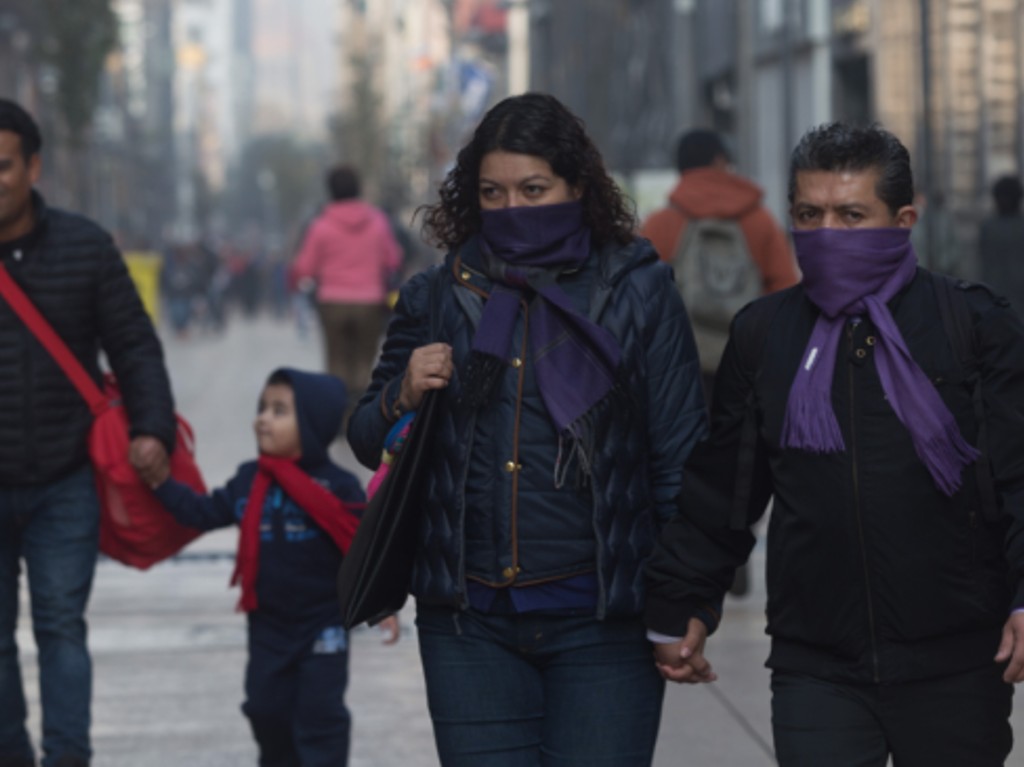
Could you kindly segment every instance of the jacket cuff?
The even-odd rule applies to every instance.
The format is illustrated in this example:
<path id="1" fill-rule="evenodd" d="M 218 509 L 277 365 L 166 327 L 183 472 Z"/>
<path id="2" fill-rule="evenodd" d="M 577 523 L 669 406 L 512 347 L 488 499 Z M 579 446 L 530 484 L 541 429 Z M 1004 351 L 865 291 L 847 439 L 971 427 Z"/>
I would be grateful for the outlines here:
<path id="1" fill-rule="evenodd" d="M 721 620 L 721 605 L 702 604 L 697 602 L 674 602 L 649 594 L 646 599 L 644 619 L 648 630 L 662 635 L 684 637 L 688 632 L 688 625 L 691 618 L 696 618 L 705 624 L 709 636 L 715 632 Z"/>
<path id="2" fill-rule="evenodd" d="M 171 511 L 190 496 L 192 492 L 186 485 L 170 477 L 161 484 L 152 490 L 154 494 L 167 511 Z"/>
<path id="3" fill-rule="evenodd" d="M 395 423 L 401 414 L 398 410 L 397 405 L 401 392 L 401 386 L 404 379 L 404 375 L 400 375 L 392 380 L 382 387 L 379 399 L 380 412 L 386 421 L 391 424 Z"/>
<path id="4" fill-rule="evenodd" d="M 1014 612 L 1018 610 L 1024 609 L 1024 582 L 1019 584 L 1010 607 L 1010 611 Z"/>

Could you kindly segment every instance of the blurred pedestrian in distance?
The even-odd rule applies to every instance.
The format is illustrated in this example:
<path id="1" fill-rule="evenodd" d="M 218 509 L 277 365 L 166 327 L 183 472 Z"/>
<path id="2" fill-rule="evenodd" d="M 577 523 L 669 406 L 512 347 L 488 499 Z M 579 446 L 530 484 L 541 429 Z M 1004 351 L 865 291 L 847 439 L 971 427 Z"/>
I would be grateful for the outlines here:
<path id="1" fill-rule="evenodd" d="M 918 214 L 918 219 L 911 232 L 911 241 L 922 265 L 931 270 L 952 275 L 963 276 L 961 263 L 963 255 L 958 242 L 954 220 L 947 207 L 945 195 L 939 190 L 933 190 L 929 196 L 920 190 L 916 195 L 914 204 Z"/>
<path id="2" fill-rule="evenodd" d="M 36 757 L 26 725 L 26 706 L 15 635 L 19 606 L 19 575 L 24 561 L 37 654 L 43 727 L 41 763 L 49 767 L 85 767 L 93 755 L 90 740 L 91 662 L 86 641 L 85 613 L 98 555 L 99 503 L 86 443 L 94 417 L 80 394 L 12 310 L 0 299 L 0 494 L 0 763 L 9 767 L 33 767 Z M 122 258 L 109 235 L 89 219 L 49 207 L 34 186 L 40 175 L 42 141 L 35 121 L 17 103 L 0 98 L 0 262 L 97 383 L 101 378 L 98 356 L 101 349 L 118 378 L 131 427 L 130 461 L 145 480 L 166 469 L 176 430 L 171 391 L 159 341 Z"/>
<path id="3" fill-rule="evenodd" d="M 533 93 L 504 99 L 486 114 L 440 188 L 440 201 L 426 210 L 425 230 L 447 252 L 445 262 L 411 278 L 403 287 L 370 388 L 350 420 L 348 439 L 361 463 L 375 468 L 391 424 L 419 406 L 427 391 L 437 390 L 439 419 L 432 441 L 412 585 L 430 711 L 441 764 L 492 767 L 511 764 L 650 765 L 659 723 L 664 686 L 653 666 L 640 617 L 643 604 L 642 569 L 657 531 L 672 513 L 685 457 L 707 428 L 697 358 L 687 317 L 669 271 L 646 240 L 634 236 L 635 218 L 579 119 L 552 96 Z"/>
<path id="4" fill-rule="evenodd" d="M 232 582 L 241 585 L 240 609 L 247 612 L 249 643 L 243 710 L 249 721 L 260 751 L 259 765 L 301 765 L 305 767 L 338 767 L 347 764 L 352 719 L 343 699 L 348 679 L 348 634 L 340 624 L 334 583 L 344 548 L 349 545 L 366 497 L 356 476 L 332 462 L 327 449 L 338 432 L 346 406 L 345 386 L 333 376 L 283 368 L 271 373 L 261 393 L 254 428 L 260 457 L 242 464 L 228 484 L 205 497 L 164 474 L 153 482 L 155 494 L 181 524 L 205 531 L 238 524 L 241 528 L 236 568 Z M 384 623 L 392 643 L 398 639 L 398 620 L 392 616 Z"/>
<path id="5" fill-rule="evenodd" d="M 344 381 L 354 402 L 367 388 L 387 316 L 387 296 L 391 280 L 401 267 L 401 249 L 396 241 L 386 216 L 380 209 L 360 199 L 360 181 L 355 169 L 342 166 L 331 169 L 326 179 L 331 201 L 310 226 L 293 267 L 294 278 L 300 290 L 307 289 L 308 283 L 314 283 L 317 305 L 324 337 L 327 370 Z"/>
<path id="6" fill-rule="evenodd" d="M 799 273 L 788 238 L 762 203 L 763 191 L 753 183 L 732 171 L 730 154 L 722 139 L 716 132 L 705 129 L 695 129 L 682 134 L 676 148 L 676 167 L 680 174 L 679 181 L 669 196 L 667 206 L 651 214 L 643 223 L 639 233 L 649 238 L 662 259 L 675 265 L 677 282 L 680 278 L 680 249 L 687 246 L 687 233 L 700 221 L 735 222 L 744 242 L 746 254 L 757 276 L 757 283 L 752 295 L 757 296 L 792 286 L 799 281 Z M 723 349 L 703 346 L 700 322 L 692 316 L 707 394 L 711 394 L 715 371 Z M 697 240 L 691 245 L 698 249 L 708 242 Z M 720 263 L 718 269 L 743 268 Z M 724 348 L 724 333 L 720 346 Z"/>
<path id="7" fill-rule="evenodd" d="M 165 254 L 160 274 L 161 289 L 167 309 L 167 314 L 174 332 L 180 338 L 185 338 L 192 322 L 196 303 L 203 294 L 201 271 L 201 264 L 197 261 L 198 252 L 193 246 L 182 243 L 178 243 L 171 246 Z"/>
<path id="8" fill-rule="evenodd" d="M 979 234 L 980 279 L 1000 294 L 1008 298 L 1012 306 L 1019 314 L 1024 313 L 1024 218 L 1021 207 L 1024 196 L 1024 188 L 1018 176 L 1003 176 L 994 183 L 991 190 L 996 210 L 995 214 L 982 221 Z"/>
<path id="9" fill-rule="evenodd" d="M 1011 749 L 1012 684 L 1024 680 L 1024 324 L 983 286 L 954 282 L 919 267 L 909 236 L 916 219 L 909 153 L 896 137 L 880 128 L 833 123 L 809 130 L 792 153 L 789 186 L 794 243 L 803 278 L 799 285 L 756 301 L 737 315 L 716 383 L 711 437 L 696 447 L 686 467 L 678 513 L 666 527 L 649 563 L 647 617 L 662 674 L 676 682 L 703 683 L 718 678 L 704 654 L 705 638 L 717 628 L 724 594 L 755 543 L 750 529 L 773 498 L 767 545 L 767 607 L 775 752 L 781 767 L 883 765 L 1002 767 Z"/>

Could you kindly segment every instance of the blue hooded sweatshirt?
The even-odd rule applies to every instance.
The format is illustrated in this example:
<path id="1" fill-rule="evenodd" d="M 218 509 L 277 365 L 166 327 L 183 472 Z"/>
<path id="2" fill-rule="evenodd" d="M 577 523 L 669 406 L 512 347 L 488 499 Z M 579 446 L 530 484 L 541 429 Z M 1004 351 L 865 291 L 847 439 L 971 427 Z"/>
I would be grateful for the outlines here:
<path id="1" fill-rule="evenodd" d="M 268 489 L 262 513 L 258 573 L 256 587 L 259 606 L 250 619 L 273 622 L 290 633 L 312 638 L 323 629 L 340 624 L 335 585 L 342 554 L 328 534 L 275 483 Z M 294 394 L 302 453 L 297 465 L 346 503 L 363 503 L 366 496 L 356 476 L 331 462 L 327 449 L 339 430 L 347 402 L 344 384 L 333 376 L 282 368 L 271 375 L 283 374 L 291 384 Z M 154 491 L 167 510 L 182 524 L 205 531 L 238 523 L 244 513 L 257 467 L 256 460 L 243 463 L 229 483 L 205 497 L 171 478 Z"/>

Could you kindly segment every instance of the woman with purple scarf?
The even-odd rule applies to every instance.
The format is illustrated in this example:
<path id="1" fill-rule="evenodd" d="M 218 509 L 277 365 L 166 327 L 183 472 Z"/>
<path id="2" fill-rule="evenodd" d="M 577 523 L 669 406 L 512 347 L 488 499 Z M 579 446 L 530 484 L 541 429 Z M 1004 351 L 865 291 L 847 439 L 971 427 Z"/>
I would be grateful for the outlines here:
<path id="1" fill-rule="evenodd" d="M 448 252 L 443 265 L 411 278 L 402 291 L 371 386 L 349 423 L 348 439 L 361 462 L 375 466 L 390 425 L 435 389 L 441 399 L 412 586 L 429 704 L 442 765 L 468 767 L 650 765 L 664 692 L 641 618 L 644 600 L 643 567 L 660 529 L 674 512 L 684 460 L 706 429 L 697 358 L 688 319 L 669 271 L 647 241 L 634 237 L 635 218 L 580 121 L 551 95 L 527 94 L 503 100 L 486 114 L 440 189 L 440 201 L 426 211 L 425 231 Z"/>
<path id="2" fill-rule="evenodd" d="M 711 437 L 695 451 L 687 464 L 679 515 L 667 526 L 650 562 L 646 621 L 660 639 L 655 656 L 665 678 L 686 683 L 713 682 L 717 676 L 704 654 L 705 638 L 717 627 L 716 607 L 755 542 L 750 530 L 773 498 L 767 545 L 767 607 L 775 752 L 781 766 L 854 767 L 1003 766 L 1014 742 L 1009 720 L 1014 683 L 1024 680 L 1024 327 L 1005 301 L 978 284 L 956 283 L 921 269 L 909 237 L 916 218 L 909 152 L 893 135 L 877 127 L 857 128 L 837 123 L 810 130 L 792 153 L 789 190 L 794 244 L 804 281 L 786 291 L 755 301 L 736 317 L 716 382 Z"/>

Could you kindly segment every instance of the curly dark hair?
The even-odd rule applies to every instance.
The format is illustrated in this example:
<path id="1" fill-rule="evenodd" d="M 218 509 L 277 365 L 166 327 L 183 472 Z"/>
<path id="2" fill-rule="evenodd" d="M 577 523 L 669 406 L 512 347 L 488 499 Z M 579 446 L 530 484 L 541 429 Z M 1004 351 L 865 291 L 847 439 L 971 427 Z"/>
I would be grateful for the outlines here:
<path id="1" fill-rule="evenodd" d="M 789 202 L 793 201 L 796 190 L 796 174 L 801 171 L 861 171 L 873 168 L 879 171 L 876 193 L 894 216 L 902 206 L 913 205 L 914 185 L 909 152 L 896 136 L 876 124 L 860 127 L 840 122 L 834 122 L 815 127 L 805 133 L 792 153 L 789 178 Z"/>
<path id="2" fill-rule="evenodd" d="M 434 244 L 451 249 L 460 246 L 481 228 L 481 216 L 478 191 L 480 166 L 484 155 L 497 150 L 540 157 L 549 163 L 554 173 L 573 187 L 581 190 L 585 222 L 590 229 L 593 242 L 598 246 L 614 241 L 627 244 L 632 238 L 636 224 L 635 205 L 626 198 L 606 171 L 601 155 L 587 134 L 582 120 L 551 95 L 542 93 L 527 93 L 504 99 L 488 111 L 476 129 L 472 139 L 458 154 L 456 164 L 440 186 L 438 203 L 420 208 L 425 211 L 423 231 Z"/>

